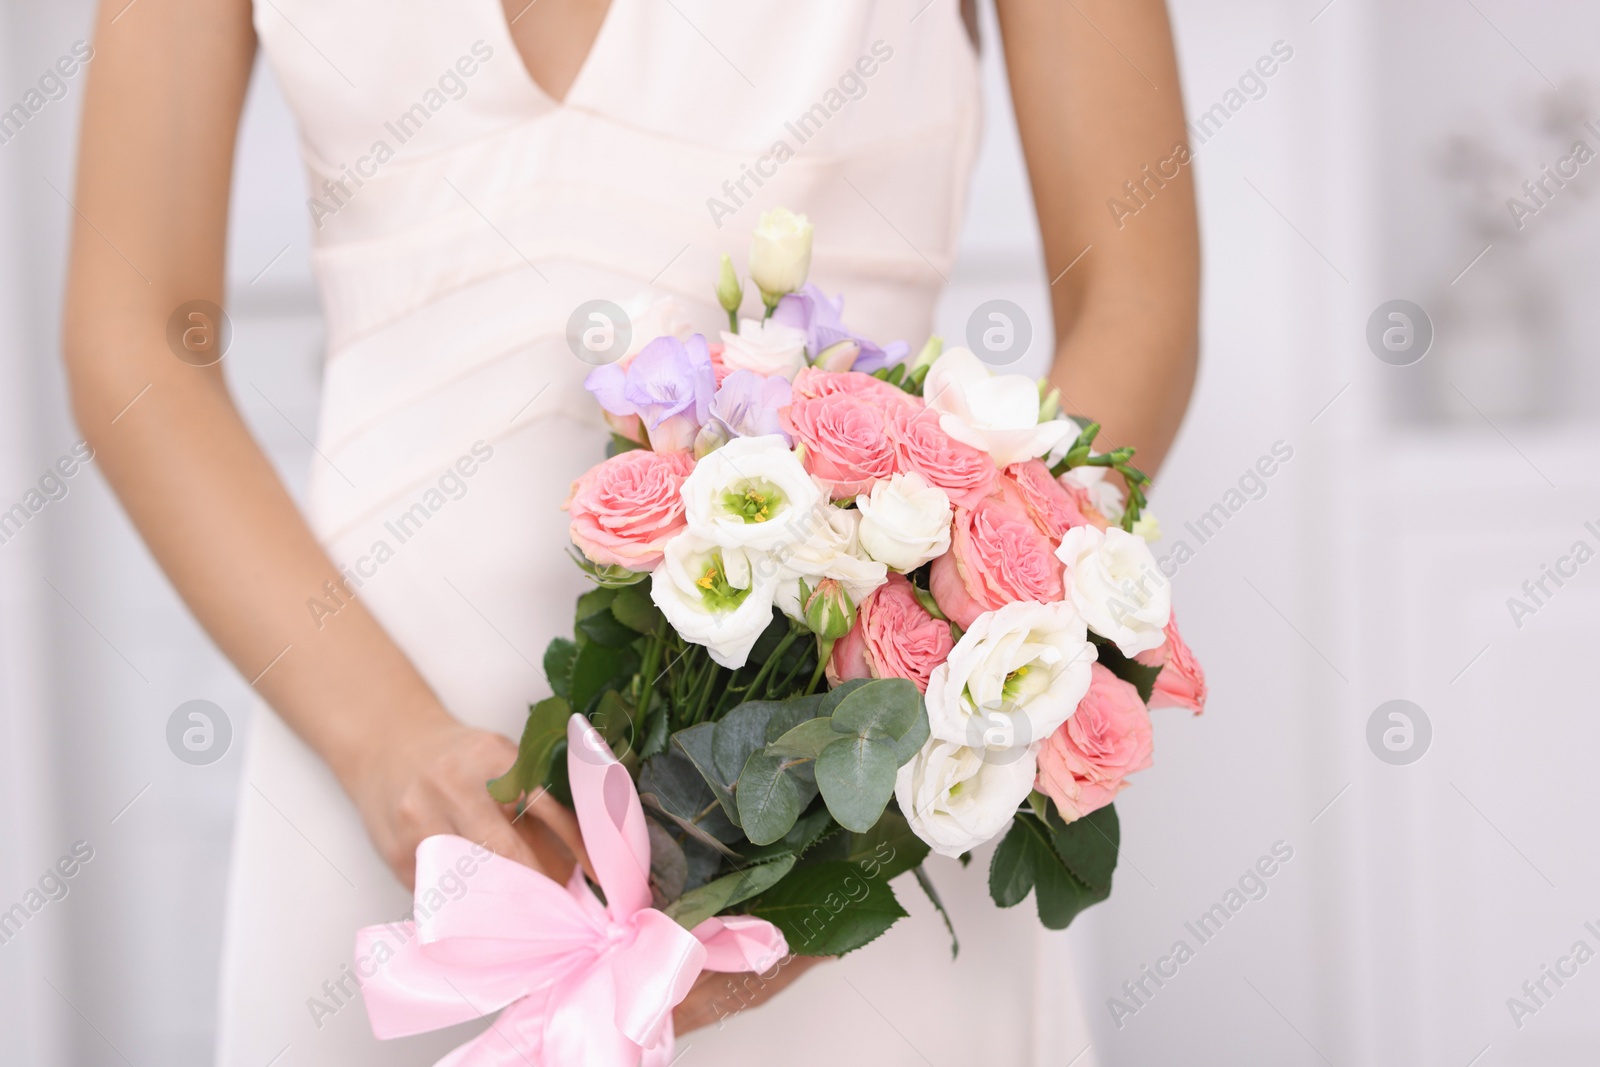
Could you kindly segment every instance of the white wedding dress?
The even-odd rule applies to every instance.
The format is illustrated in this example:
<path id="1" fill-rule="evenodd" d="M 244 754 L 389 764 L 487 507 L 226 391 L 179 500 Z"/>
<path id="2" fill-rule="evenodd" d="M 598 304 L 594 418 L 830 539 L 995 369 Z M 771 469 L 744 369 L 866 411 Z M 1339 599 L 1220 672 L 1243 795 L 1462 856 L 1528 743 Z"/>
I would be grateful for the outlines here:
<path id="1" fill-rule="evenodd" d="M 547 641 L 571 630 L 573 600 L 587 584 L 568 556 L 563 501 L 571 480 L 602 457 L 606 433 L 565 336 L 573 310 L 596 298 L 636 307 L 649 295 L 677 296 L 708 334 L 726 322 L 711 296 L 721 253 L 742 265 L 758 212 L 780 204 L 808 213 L 817 231 L 812 281 L 846 297 L 846 322 L 879 341 L 923 342 L 957 243 L 980 120 L 977 64 L 954 1 L 615 0 L 569 95 L 559 103 L 540 90 L 522 64 L 498 0 L 265 0 L 254 9 L 258 36 L 299 121 L 316 225 L 315 265 L 327 318 L 327 367 L 309 519 L 334 559 L 360 584 L 359 595 L 460 719 L 517 737 L 528 703 L 549 694 L 539 663 Z M 381 1044 L 372 1038 L 351 970 L 356 927 L 403 918 L 411 902 L 367 841 L 357 815 L 328 770 L 268 709 L 253 721 L 235 841 L 223 970 L 218 1062 L 225 1067 L 427 1065 L 482 1025 Z M 912 915 L 867 949 L 814 970 L 770 1004 L 679 1039 L 683 1064 L 1067 1064 L 1089 1041 L 1077 997 L 1049 967 L 1031 903 L 1002 913 L 986 898 L 986 851 L 968 870 L 945 860 L 929 864 L 962 938 L 955 964 L 944 928 L 909 875 L 895 886 Z"/>

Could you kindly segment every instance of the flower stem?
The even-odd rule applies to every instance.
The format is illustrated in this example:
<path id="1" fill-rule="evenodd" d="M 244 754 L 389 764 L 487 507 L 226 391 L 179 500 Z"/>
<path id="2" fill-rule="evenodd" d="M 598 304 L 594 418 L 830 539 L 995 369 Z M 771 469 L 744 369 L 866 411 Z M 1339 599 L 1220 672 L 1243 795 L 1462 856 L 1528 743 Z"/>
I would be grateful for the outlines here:
<path id="1" fill-rule="evenodd" d="M 815 669 L 803 694 L 811 696 L 824 673 L 832 651 L 835 641 L 818 638 L 818 661 Z"/>

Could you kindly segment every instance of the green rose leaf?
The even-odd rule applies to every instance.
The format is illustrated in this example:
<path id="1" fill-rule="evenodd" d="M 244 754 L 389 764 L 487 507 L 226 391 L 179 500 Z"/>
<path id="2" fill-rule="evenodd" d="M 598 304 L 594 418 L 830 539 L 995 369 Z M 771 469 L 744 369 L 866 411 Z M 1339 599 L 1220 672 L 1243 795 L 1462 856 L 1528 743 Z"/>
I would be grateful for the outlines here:
<path id="1" fill-rule="evenodd" d="M 829 810 L 840 825 L 853 832 L 863 833 L 871 829 L 882 814 L 894 791 L 897 767 L 893 742 L 886 737 L 840 737 L 823 749 L 815 764 L 816 781 Z"/>
<path id="2" fill-rule="evenodd" d="M 1110 893 L 1120 845 L 1120 823 L 1113 805 L 1107 805 L 1071 823 L 1064 822 L 1052 804 L 1047 815 L 1052 845 L 1066 868 L 1080 882 L 1100 895 L 1102 899 Z"/>
<path id="3" fill-rule="evenodd" d="M 638 633 L 622 623 L 608 610 L 602 610 L 579 620 L 576 625 L 576 630 L 592 642 L 614 648 L 624 648 L 640 637 Z M 597 590 L 594 592 L 613 592 L 613 590 Z"/>
<path id="4" fill-rule="evenodd" d="M 758 845 L 770 844 L 784 837 L 794 825 L 799 815 L 815 794 L 815 787 L 803 782 L 790 772 L 790 761 L 754 751 L 748 758 L 739 777 L 735 793 L 740 819 L 740 824 L 751 843 Z"/>
<path id="5" fill-rule="evenodd" d="M 904 872 L 918 867 L 930 853 L 930 847 L 914 834 L 904 816 L 899 811 L 885 811 L 875 825 L 863 833 L 852 834 L 846 859 L 858 865 L 870 876 L 889 880 Z"/>
<path id="6" fill-rule="evenodd" d="M 631 649 L 608 646 L 591 640 L 579 649 L 573 661 L 568 697 L 569 702 L 574 710 L 585 713 L 600 694 L 609 689 L 621 689 L 631 680 L 638 667 L 638 657 Z"/>
<path id="7" fill-rule="evenodd" d="M 577 649 L 576 644 L 570 639 L 558 637 L 550 641 L 543 658 L 543 668 L 553 692 L 559 697 L 569 697 L 569 685 Z"/>
<path id="8" fill-rule="evenodd" d="M 794 866 L 795 858 L 790 854 L 761 864 L 756 864 L 686 892 L 663 911 L 686 929 L 691 930 L 705 920 L 768 889 L 782 880 Z"/>
<path id="9" fill-rule="evenodd" d="M 1050 828 L 1030 812 L 1017 815 L 1010 830 L 994 853 L 990 873 L 990 896 L 1002 907 L 1016 906 L 1033 890 L 1041 923 L 1050 929 L 1064 929 L 1081 911 L 1109 896 L 1109 887 L 1103 892 L 1089 887 L 1071 874 L 1052 844 Z"/>
<path id="10" fill-rule="evenodd" d="M 1155 681 L 1163 667 L 1157 666 L 1148 666 L 1123 655 L 1115 644 L 1097 637 L 1093 637 L 1097 650 L 1097 661 L 1108 669 L 1119 678 L 1134 685 L 1143 701 L 1148 705 Z"/>
<path id="11" fill-rule="evenodd" d="M 874 940 L 906 914 L 884 878 L 868 878 L 857 865 L 841 861 L 827 861 L 798 869 L 754 900 L 748 911 L 775 924 L 784 934 L 792 953 L 810 956 L 836 956 L 845 954 Z"/>
<path id="12" fill-rule="evenodd" d="M 567 725 L 571 712 L 566 701 L 557 695 L 540 702 L 530 708 L 513 766 L 503 775 L 488 782 L 488 792 L 498 803 L 513 803 L 525 794 L 530 793 L 547 783 L 556 746 L 566 738 Z"/>
<path id="13" fill-rule="evenodd" d="M 636 633 L 647 635 L 656 633 L 664 620 L 661 613 L 652 600 L 646 587 L 641 584 L 629 586 L 616 591 L 616 596 L 610 606 L 613 617 L 620 623 Z"/>

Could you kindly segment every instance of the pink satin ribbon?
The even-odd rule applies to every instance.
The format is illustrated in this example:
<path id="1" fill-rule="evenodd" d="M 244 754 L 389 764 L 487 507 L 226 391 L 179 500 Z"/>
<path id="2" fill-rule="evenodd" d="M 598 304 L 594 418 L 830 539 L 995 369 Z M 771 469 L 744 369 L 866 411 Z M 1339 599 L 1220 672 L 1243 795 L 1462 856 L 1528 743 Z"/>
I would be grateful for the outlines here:
<path id="1" fill-rule="evenodd" d="M 383 960 L 361 986 L 373 1032 L 380 1039 L 413 1035 L 480 1018 L 505 1009 L 486 1031 L 441 1059 L 435 1067 L 525 1067 L 529 1064 L 666 1067 L 673 1048 L 672 1014 L 702 971 L 767 971 L 788 951 L 783 935 L 770 923 L 747 915 L 710 918 L 688 931 L 650 904 L 648 831 L 637 791 L 628 773 L 583 716 L 569 720 L 568 770 L 574 804 L 588 855 L 607 902 L 602 904 L 577 869 L 566 887 L 520 864 L 484 852 L 462 837 L 431 836 L 417 847 L 417 922 L 363 928 L 356 936 L 357 959 Z M 461 897 L 432 912 L 423 906 L 423 893 L 476 864 Z M 398 950 L 391 947 L 396 927 L 408 935 Z"/>

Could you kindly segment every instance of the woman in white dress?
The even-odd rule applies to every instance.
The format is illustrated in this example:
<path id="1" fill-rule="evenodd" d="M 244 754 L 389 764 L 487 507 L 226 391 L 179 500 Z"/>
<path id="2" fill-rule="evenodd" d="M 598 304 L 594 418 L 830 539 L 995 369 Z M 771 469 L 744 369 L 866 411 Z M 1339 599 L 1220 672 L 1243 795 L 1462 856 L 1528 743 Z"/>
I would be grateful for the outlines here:
<path id="1" fill-rule="evenodd" d="M 350 965 L 354 929 L 407 913 L 415 843 L 431 833 L 460 833 L 530 865 L 560 872 L 571 818 L 549 801 L 515 824 L 482 787 L 509 765 L 526 705 L 548 692 L 538 663 L 547 640 L 566 631 L 584 579 L 567 558 L 563 501 L 569 481 L 601 456 L 605 433 L 565 333 L 583 303 L 675 296 L 708 334 L 724 320 L 709 291 L 722 252 L 741 262 L 758 213 L 777 204 L 809 213 L 818 234 L 812 280 L 847 297 L 847 322 L 871 338 L 922 343 L 954 257 L 981 114 L 972 15 L 958 0 L 503 0 L 142 0 L 101 10 L 84 120 L 65 347 L 78 421 L 120 497 L 179 592 L 269 708 L 255 716 L 236 833 L 217 1060 L 226 1067 L 428 1064 L 475 1028 L 382 1044 L 371 1038 Z M 1057 321 L 1056 385 L 1154 468 L 1174 435 L 1193 380 L 1198 251 L 1188 170 L 1151 172 L 1185 137 L 1163 0 L 997 0 L 1018 119 L 1032 177 Z M 994 910 L 978 864 L 935 868 L 963 939 L 958 963 L 924 904 L 879 943 L 814 971 L 756 1012 L 710 982 L 678 1012 L 684 1063 L 1068 1063 L 1089 1041 L 1073 994 L 1042 985 L 1033 909 Z M 302 516 L 231 406 L 219 366 L 175 356 L 168 325 L 182 304 L 224 301 L 223 254 L 233 137 L 258 42 L 299 119 L 328 337 L 317 466 Z M 763 1001 L 802 972 L 796 965 L 760 992 Z"/>

